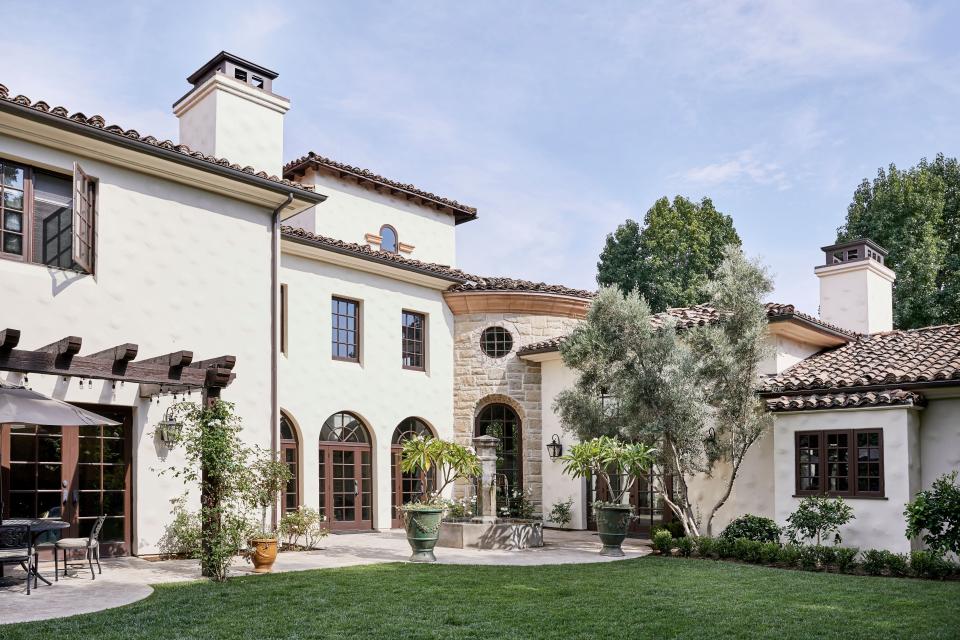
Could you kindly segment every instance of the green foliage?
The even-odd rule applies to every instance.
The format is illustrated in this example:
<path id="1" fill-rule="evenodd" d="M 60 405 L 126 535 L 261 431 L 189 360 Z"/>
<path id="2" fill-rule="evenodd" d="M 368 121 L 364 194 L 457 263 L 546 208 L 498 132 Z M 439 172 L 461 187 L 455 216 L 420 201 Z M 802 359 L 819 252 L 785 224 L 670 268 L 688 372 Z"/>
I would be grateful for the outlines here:
<path id="1" fill-rule="evenodd" d="M 853 570 L 855 566 L 855 561 L 859 552 L 859 548 L 854 548 L 836 547 L 834 551 L 835 553 L 835 559 L 838 570 L 842 573 L 847 573 Z"/>
<path id="2" fill-rule="evenodd" d="M 652 540 L 652 547 L 662 555 L 670 555 L 673 547 L 673 538 L 669 531 L 664 530 L 660 530 L 653 535 Z"/>
<path id="3" fill-rule="evenodd" d="M 855 518 L 852 509 L 840 498 L 833 499 L 811 496 L 803 499 L 795 512 L 787 518 L 788 525 L 786 533 L 794 543 L 809 539 L 813 539 L 818 547 L 827 535 L 834 534 L 834 544 L 840 543 L 842 539 L 838 531 L 840 527 Z"/>
<path id="4" fill-rule="evenodd" d="M 872 239 L 889 251 L 885 264 L 898 273 L 894 288 L 894 319 L 896 327 L 905 329 L 960 322 L 960 233 L 960 166 L 957 159 L 938 154 L 932 163 L 923 158 L 917 166 L 902 171 L 892 164 L 886 171 L 881 168 L 872 183 L 864 180 L 856 190 L 844 224 L 838 230 L 838 242 L 864 237 Z"/>
<path id="5" fill-rule="evenodd" d="M 692 539 L 697 555 L 704 558 L 716 558 L 717 554 L 716 545 L 714 539 L 708 536 L 694 536 Z"/>
<path id="6" fill-rule="evenodd" d="M 675 544 L 680 556 L 685 557 L 690 557 L 693 552 L 693 540 L 689 537 L 683 536 L 685 537 L 675 538 Z"/>
<path id="7" fill-rule="evenodd" d="M 696 203 L 677 195 L 672 203 L 664 196 L 647 211 L 642 228 L 636 221 L 628 220 L 608 236 L 598 264 L 598 284 L 618 286 L 624 293 L 636 290 L 648 300 L 654 312 L 660 312 L 669 307 L 686 306 L 704 302 L 703 285 L 715 272 L 722 260 L 724 248 L 729 245 L 740 246 L 740 240 L 734 228 L 732 218 L 717 211 L 709 198 Z"/>
<path id="8" fill-rule="evenodd" d="M 792 543 L 784 545 L 780 550 L 779 559 L 780 563 L 788 567 L 795 567 L 799 561 L 801 556 L 801 547 Z"/>
<path id="9" fill-rule="evenodd" d="M 957 482 L 957 471 L 939 477 L 934 481 L 932 489 L 919 492 L 913 501 L 908 504 L 904 513 L 907 521 L 906 537 L 910 538 L 921 536 L 923 541 L 934 551 L 960 553 L 960 486 Z"/>
<path id="10" fill-rule="evenodd" d="M 819 564 L 826 570 L 831 566 L 835 564 L 837 559 L 836 547 L 822 545 L 817 547 L 818 557 Z"/>
<path id="11" fill-rule="evenodd" d="M 735 541 L 727 538 L 714 538 L 714 552 L 716 556 L 722 559 L 735 557 Z"/>
<path id="12" fill-rule="evenodd" d="M 774 564 L 780 561 L 781 545 L 777 542 L 763 542 L 759 551 L 760 561 L 765 564 Z"/>
<path id="13" fill-rule="evenodd" d="M 600 436 L 572 445 L 569 453 L 560 458 L 564 465 L 564 473 L 575 478 L 593 476 L 604 483 L 613 504 L 620 504 L 638 478 L 646 474 L 653 462 L 654 449 L 639 443 L 626 443 L 608 436 Z M 626 477 L 629 481 L 615 483 L 611 481 L 611 476 Z"/>
<path id="14" fill-rule="evenodd" d="M 887 557 L 891 552 L 884 550 L 869 549 L 863 553 L 863 560 L 862 567 L 867 574 L 872 575 L 882 575 L 887 563 Z"/>
<path id="15" fill-rule="evenodd" d="M 778 542 L 781 533 L 780 528 L 772 519 L 764 517 L 746 514 L 732 521 L 721 533 L 721 537 L 734 539 L 742 538 L 764 542 Z"/>
<path id="16" fill-rule="evenodd" d="M 418 506 L 445 506 L 440 496 L 446 487 L 458 480 L 466 480 L 480 475 L 481 471 L 480 461 L 473 450 L 457 443 L 436 438 L 428 438 L 417 436 L 403 441 L 400 457 L 400 466 L 403 473 L 423 473 L 426 479 L 423 485 L 423 491 Z M 404 504 L 404 509 L 417 509 L 418 503 Z"/>
<path id="17" fill-rule="evenodd" d="M 816 570 L 818 566 L 820 555 L 820 545 L 804 545 L 799 548 L 799 563 L 801 568 L 805 570 Z"/>
<path id="18" fill-rule="evenodd" d="M 509 514 L 513 517 L 526 520 L 541 519 L 537 512 L 537 507 L 533 500 L 532 490 L 528 488 L 521 490 L 516 490 L 509 496 L 507 508 Z"/>
<path id="19" fill-rule="evenodd" d="M 261 510 L 261 527 L 257 537 L 272 537 L 276 534 L 268 530 L 266 524 L 267 510 L 275 504 L 278 495 L 286 486 L 291 478 L 291 474 L 287 464 L 277 459 L 275 455 L 265 451 L 259 451 L 253 458 L 250 464 L 250 476 L 247 486 L 247 502 Z"/>
<path id="20" fill-rule="evenodd" d="M 195 559 L 200 557 L 202 536 L 200 516 L 198 512 L 191 512 L 187 510 L 185 497 L 181 497 L 171 500 L 173 520 L 165 526 L 164 532 L 158 544 L 161 554 Z"/>
<path id="21" fill-rule="evenodd" d="M 758 541 L 745 538 L 734 539 L 734 557 L 742 561 L 752 563 L 756 563 L 761 562 L 763 542 Z"/>
<path id="22" fill-rule="evenodd" d="M 957 567 L 938 553 L 929 551 L 912 551 L 910 558 L 910 567 L 912 572 L 915 576 L 924 578 L 941 579 L 948 577 L 957 570 Z"/>
<path id="23" fill-rule="evenodd" d="M 456 519 L 464 519 L 473 517 L 477 509 L 477 497 L 473 496 L 469 498 L 449 499 L 443 500 L 445 511 L 445 517 Z"/>
<path id="24" fill-rule="evenodd" d="M 663 530 L 669 531 L 674 538 L 680 538 L 686 536 L 682 523 L 674 520 L 666 523 L 657 524 L 652 526 L 650 532 L 651 536 L 658 531 Z"/>
<path id="25" fill-rule="evenodd" d="M 904 554 L 888 553 L 886 556 L 886 568 L 890 575 L 900 577 L 907 575 L 909 571 L 909 564 L 910 556 Z"/>
<path id="26" fill-rule="evenodd" d="M 552 506 L 549 515 L 549 521 L 558 525 L 561 529 L 566 527 L 570 522 L 572 518 L 573 498 L 569 497 L 568 499 L 555 502 Z"/>
<path id="27" fill-rule="evenodd" d="M 319 540 L 327 536 L 329 532 L 324 526 L 325 516 L 314 509 L 301 506 L 297 510 L 287 512 L 282 515 L 278 525 L 279 534 L 285 538 L 285 546 L 293 548 L 299 546 L 308 550 L 313 548 Z"/>

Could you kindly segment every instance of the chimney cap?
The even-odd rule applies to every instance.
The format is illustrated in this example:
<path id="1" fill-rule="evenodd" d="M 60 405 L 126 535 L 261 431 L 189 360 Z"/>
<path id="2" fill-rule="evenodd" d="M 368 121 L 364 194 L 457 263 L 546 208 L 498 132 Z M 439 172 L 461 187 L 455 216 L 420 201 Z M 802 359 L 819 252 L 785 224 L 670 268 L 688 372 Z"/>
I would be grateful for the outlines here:
<path id="1" fill-rule="evenodd" d="M 198 84 L 214 73 L 225 62 L 262 76 L 267 80 L 271 81 L 278 77 L 278 73 L 256 64 L 245 59 L 225 51 L 221 51 L 205 64 L 187 78 L 188 82 L 194 85 Z"/>
<path id="2" fill-rule="evenodd" d="M 868 246 L 878 253 L 885 257 L 888 255 L 888 251 L 875 242 L 867 238 L 859 238 L 851 240 L 827 246 L 821 247 L 822 251 L 827 252 L 844 249 L 851 247 L 864 245 Z"/>

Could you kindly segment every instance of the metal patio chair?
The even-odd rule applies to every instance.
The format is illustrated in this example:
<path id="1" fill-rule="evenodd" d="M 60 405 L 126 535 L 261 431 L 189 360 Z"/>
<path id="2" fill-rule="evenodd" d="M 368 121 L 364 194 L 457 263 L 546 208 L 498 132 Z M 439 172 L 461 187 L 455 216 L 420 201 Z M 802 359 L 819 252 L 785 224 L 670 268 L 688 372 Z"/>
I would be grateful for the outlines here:
<path id="1" fill-rule="evenodd" d="M 85 559 L 88 563 L 93 580 L 96 576 L 93 567 L 94 559 L 97 565 L 97 571 L 102 574 L 102 569 L 100 563 L 100 548 L 99 537 L 106 517 L 101 515 L 96 520 L 88 538 L 64 538 L 54 542 L 55 579 L 57 582 L 59 574 L 58 552 L 63 551 L 63 571 L 66 578 L 68 565 L 67 557 L 68 551 L 85 550 Z"/>
<path id="2" fill-rule="evenodd" d="M 33 538 L 30 524 L 14 524 L 0 526 L 0 565 L 18 563 L 26 572 L 26 585 L 27 595 L 31 594 L 30 580 L 32 575 L 34 582 L 34 588 L 38 586 L 36 568 L 37 554 L 33 546 Z"/>

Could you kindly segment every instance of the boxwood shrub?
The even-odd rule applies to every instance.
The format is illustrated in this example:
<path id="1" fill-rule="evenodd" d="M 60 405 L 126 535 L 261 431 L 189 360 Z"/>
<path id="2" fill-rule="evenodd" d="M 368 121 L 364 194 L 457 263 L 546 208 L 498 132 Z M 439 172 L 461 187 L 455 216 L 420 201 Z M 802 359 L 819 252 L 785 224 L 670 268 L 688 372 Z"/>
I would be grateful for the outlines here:
<path id="1" fill-rule="evenodd" d="M 842 573 L 847 573 L 853 570 L 856 567 L 855 560 L 860 549 L 854 548 L 837 547 L 835 551 L 837 569 Z"/>
<path id="2" fill-rule="evenodd" d="M 674 541 L 672 536 L 668 530 L 660 530 L 652 535 L 652 547 L 662 555 L 669 556 L 671 553 Z"/>
<path id="3" fill-rule="evenodd" d="M 865 572 L 871 575 L 881 575 L 886 565 L 886 557 L 889 552 L 884 550 L 871 549 L 864 552 L 863 557 L 863 562 L 862 566 Z"/>
<path id="4" fill-rule="evenodd" d="M 774 564 L 779 562 L 781 549 L 780 544 L 776 542 L 766 542 L 761 544 L 759 553 L 761 562 L 765 564 Z"/>
<path id="5" fill-rule="evenodd" d="M 779 560 L 780 563 L 787 566 L 792 567 L 796 566 L 800 558 L 800 547 L 791 543 L 783 546 L 780 551 Z"/>
<path id="6" fill-rule="evenodd" d="M 772 519 L 764 517 L 747 514 L 732 521 L 723 531 L 720 537 L 733 540 L 741 538 L 761 542 L 776 542 L 780 539 L 781 529 Z"/>
<path id="7" fill-rule="evenodd" d="M 716 558 L 717 556 L 716 544 L 714 539 L 708 536 L 700 536 L 693 539 L 693 542 L 697 555 L 704 558 Z"/>

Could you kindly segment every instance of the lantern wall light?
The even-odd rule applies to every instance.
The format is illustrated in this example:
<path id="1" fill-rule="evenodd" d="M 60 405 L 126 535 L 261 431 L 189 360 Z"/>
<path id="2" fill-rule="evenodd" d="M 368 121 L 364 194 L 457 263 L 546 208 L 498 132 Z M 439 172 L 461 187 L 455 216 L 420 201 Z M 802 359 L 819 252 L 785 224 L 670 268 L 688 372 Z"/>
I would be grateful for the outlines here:
<path id="1" fill-rule="evenodd" d="M 551 442 L 546 445 L 548 452 L 549 457 L 554 460 L 558 459 L 562 454 L 562 442 L 561 444 L 558 434 L 553 434 Z"/>

